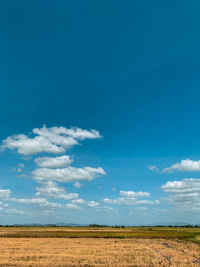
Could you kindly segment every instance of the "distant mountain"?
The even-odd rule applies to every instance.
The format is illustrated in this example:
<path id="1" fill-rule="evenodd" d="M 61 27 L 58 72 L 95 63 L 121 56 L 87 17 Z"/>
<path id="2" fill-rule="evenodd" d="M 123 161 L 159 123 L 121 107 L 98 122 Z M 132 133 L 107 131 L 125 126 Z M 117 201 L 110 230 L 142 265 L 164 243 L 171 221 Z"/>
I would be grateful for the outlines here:
<path id="1" fill-rule="evenodd" d="M 87 225 L 82 224 L 70 223 L 57 223 L 54 225 L 59 226 L 64 226 L 75 227 L 78 226 L 76 227 L 81 226 L 89 226 Z"/>
<path id="2" fill-rule="evenodd" d="M 196 224 L 191 224 L 183 222 L 167 222 L 169 223 L 165 222 L 167 223 L 160 223 L 152 224 L 152 226 L 159 226 L 157 225 L 164 226 L 183 226 L 190 225 L 194 225 Z"/>

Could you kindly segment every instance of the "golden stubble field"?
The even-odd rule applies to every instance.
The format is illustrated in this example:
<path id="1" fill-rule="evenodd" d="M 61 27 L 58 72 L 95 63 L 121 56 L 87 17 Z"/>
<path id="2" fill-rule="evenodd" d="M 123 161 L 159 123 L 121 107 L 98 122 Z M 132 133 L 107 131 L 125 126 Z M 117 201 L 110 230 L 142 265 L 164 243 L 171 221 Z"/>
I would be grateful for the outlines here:
<path id="1" fill-rule="evenodd" d="M 106 266 L 136 266 L 140 267 L 145 266 L 178 266 L 182 267 L 195 266 L 200 266 L 200 227 L 128 227 L 124 228 L 100 227 L 0 227 L 0 267 L 13 266 L 39 266 L 43 267 L 60 266 L 64 267 L 83 266 Z"/>
<path id="2" fill-rule="evenodd" d="M 59 266 L 103 266 L 175 266 L 186 267 L 193 266 L 200 266 L 200 250 L 199 245 L 194 243 L 178 240 L 152 239 L 121 239 L 89 238 L 9 238 L 5 237 L 0 239 L 0 266 L 4 267 L 7 266 Z"/>

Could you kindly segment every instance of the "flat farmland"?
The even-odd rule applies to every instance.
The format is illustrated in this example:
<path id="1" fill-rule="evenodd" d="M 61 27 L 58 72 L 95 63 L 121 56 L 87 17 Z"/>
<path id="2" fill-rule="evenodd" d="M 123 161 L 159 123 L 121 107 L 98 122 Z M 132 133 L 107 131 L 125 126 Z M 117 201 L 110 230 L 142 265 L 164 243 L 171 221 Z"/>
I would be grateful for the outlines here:
<path id="1" fill-rule="evenodd" d="M 198 242 L 200 241 L 200 228 L 196 228 L 176 227 L 128 227 L 124 228 L 100 227 L 0 227 L 0 237 L 19 238 L 25 237 L 30 238 L 122 238 L 156 238 L 177 239 Z"/>
<path id="2" fill-rule="evenodd" d="M 181 228 L 155 227 L 151 228 L 145 227 L 119 228 L 91 228 L 81 227 L 71 228 L 64 227 L 52 228 L 34 227 L 36 228 L 18 227 L 0 227 L 0 266 L 81 266 L 200 266 L 200 249 L 199 245 L 200 233 L 200 228 Z"/>

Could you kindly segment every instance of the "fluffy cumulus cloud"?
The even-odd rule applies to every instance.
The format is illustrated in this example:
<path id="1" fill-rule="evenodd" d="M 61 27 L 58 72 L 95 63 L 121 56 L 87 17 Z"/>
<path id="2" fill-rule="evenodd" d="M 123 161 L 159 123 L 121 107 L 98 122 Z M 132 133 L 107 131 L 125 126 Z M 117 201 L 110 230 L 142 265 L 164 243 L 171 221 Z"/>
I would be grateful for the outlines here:
<path id="1" fill-rule="evenodd" d="M 42 207 L 46 207 L 55 208 L 60 207 L 61 209 L 62 205 L 60 203 L 50 202 L 45 198 L 18 198 L 20 199 L 16 198 L 11 198 L 7 200 L 23 204 L 29 204 L 38 205 Z"/>
<path id="2" fill-rule="evenodd" d="M 86 202 L 84 199 L 80 198 L 76 199 L 71 201 L 73 202 L 71 203 L 76 204 L 85 204 Z"/>
<path id="3" fill-rule="evenodd" d="M 166 198 L 166 199 L 170 205 L 171 204 L 176 210 L 184 210 L 182 211 L 190 210 L 188 211 L 195 210 L 200 210 L 200 179 L 196 179 L 191 178 L 187 179 L 184 179 L 180 181 L 170 181 L 161 187 L 163 191 L 169 195 Z"/>
<path id="4" fill-rule="evenodd" d="M 87 201 L 83 199 L 79 198 L 78 199 L 72 200 L 72 204 L 87 205 L 89 207 L 95 207 L 99 206 L 99 202 L 95 201 Z"/>
<path id="5" fill-rule="evenodd" d="M 91 208 L 95 208 L 99 207 L 99 202 L 95 201 L 87 201 L 81 198 L 79 198 L 72 200 L 71 203 L 66 204 L 65 207 L 69 209 L 79 210 L 84 208 L 86 207 Z"/>
<path id="6" fill-rule="evenodd" d="M 200 160 L 196 161 L 188 159 L 184 159 L 177 163 L 173 164 L 169 167 L 163 169 L 162 171 L 163 173 L 170 172 L 178 171 L 183 172 L 193 172 L 200 171 Z"/>
<path id="7" fill-rule="evenodd" d="M 95 201 L 88 201 L 87 203 L 88 207 L 95 207 L 99 206 L 99 203 Z"/>
<path id="8" fill-rule="evenodd" d="M 11 190 L 9 189 L 1 189 L 0 187 L 0 197 L 1 199 L 5 199 L 9 198 L 11 194 Z"/>
<path id="9" fill-rule="evenodd" d="M 119 195 L 123 196 L 115 199 L 105 198 L 103 200 L 104 203 L 111 204 L 128 205 L 141 205 L 139 204 L 146 205 L 144 204 L 148 205 L 159 204 L 159 201 L 157 200 L 153 201 L 144 199 L 138 199 L 141 197 L 149 197 L 150 195 L 150 193 L 146 192 L 138 191 L 140 192 L 128 191 L 120 191 Z"/>
<path id="10" fill-rule="evenodd" d="M 72 167 L 70 166 L 66 168 L 53 169 L 45 168 L 38 168 L 33 171 L 33 176 L 35 180 L 39 181 L 43 181 L 47 180 L 61 182 L 72 182 L 78 180 L 83 180 L 90 181 L 97 177 L 101 175 L 105 175 L 105 172 L 101 167 L 97 168 L 88 167 L 78 168 Z"/>
<path id="11" fill-rule="evenodd" d="M 36 192 L 36 196 L 40 196 L 41 195 L 52 198 L 55 198 L 68 200 L 78 198 L 78 194 L 74 193 L 67 193 L 65 189 L 61 187 L 58 187 L 57 184 L 51 181 L 48 181 L 48 182 L 41 186 L 36 188 L 37 194 Z"/>
<path id="12" fill-rule="evenodd" d="M 74 161 L 67 155 L 62 155 L 64 156 L 52 157 L 41 157 L 37 158 L 34 160 L 37 166 L 43 168 L 63 168 L 71 164 Z"/>
<path id="13" fill-rule="evenodd" d="M 72 128 L 68 129 L 64 127 L 55 127 L 47 128 L 45 125 L 41 128 L 35 128 L 31 131 L 34 136 L 25 135 L 23 134 L 13 135 L 8 137 L 2 142 L 1 149 L 7 149 L 16 150 L 20 154 L 25 155 L 29 155 L 41 153 L 45 152 L 46 153 L 52 153 L 56 154 L 59 153 L 63 153 L 69 148 L 77 144 L 79 140 L 100 138 L 101 137 L 98 131 L 94 130 L 83 130 L 79 128 Z"/>
<path id="14" fill-rule="evenodd" d="M 86 201 L 81 199 L 77 199 L 77 200 L 78 201 L 74 200 L 70 203 L 66 204 L 65 207 L 69 209 L 79 210 L 85 208 L 83 207 L 97 208 L 99 205 L 99 203 L 95 201 Z"/>
<path id="15" fill-rule="evenodd" d="M 11 195 L 11 190 L 7 189 L 0 189 L 0 197 L 2 200 L 6 200 L 8 202 L 14 202 L 22 204 L 31 205 L 37 205 L 41 207 L 58 208 L 62 208 L 63 206 L 62 204 L 53 202 L 49 202 L 46 198 L 34 197 L 36 198 L 13 198 Z M 70 198 L 66 198 L 66 194 L 64 197 L 61 197 L 67 199 L 71 199 L 78 197 L 78 195 L 77 194 L 71 195 L 71 198 L 69 196 L 71 194 L 68 194 L 68 196 Z M 0 202 L 0 207 L 2 211 L 2 207 L 7 207 L 9 206 L 8 203 Z M 14 213 L 16 212 L 11 212 L 12 210 L 14 211 L 14 209 L 13 209 L 5 211 L 5 212 L 10 213 Z M 60 188 L 62 192 L 63 194 L 62 188 Z M 64 193 L 66 193 L 65 190 Z"/>
<path id="16" fill-rule="evenodd" d="M 70 156 L 65 155 L 67 149 L 85 139 L 93 139 L 101 137 L 98 131 L 94 130 L 83 130 L 79 128 L 72 128 L 68 129 L 64 127 L 54 127 L 48 128 L 44 126 L 41 128 L 35 128 L 30 135 L 26 135 L 22 134 L 10 136 L 3 141 L 1 147 L 3 149 L 11 149 L 22 155 L 32 155 L 40 153 L 49 153 L 53 154 L 62 153 L 61 155 L 52 156 L 44 156 L 36 157 L 34 161 L 37 167 L 31 172 L 31 176 L 39 185 L 34 189 L 36 190 L 35 197 L 25 198 L 15 198 L 11 197 L 11 191 L 8 189 L 0 189 L 0 198 L 5 200 L 22 204 L 33 205 L 37 205 L 41 207 L 50 208 L 64 208 L 78 210 L 84 207 L 93 208 L 100 206 L 98 202 L 92 200 L 90 201 L 81 199 L 77 193 L 70 193 L 66 191 L 64 187 L 60 187 L 56 182 L 74 182 L 73 186 L 78 189 L 83 185 L 78 181 L 91 181 L 98 177 L 106 174 L 104 170 L 100 167 L 95 168 L 91 167 L 84 167 L 80 168 L 71 166 L 73 161 Z M 18 167 L 20 171 L 15 167 L 15 171 L 22 172 L 24 167 L 23 163 L 19 163 Z M 50 202 L 48 198 L 58 199 L 62 201 L 62 204 L 54 202 Z M 24 177 L 23 172 L 20 177 Z M 63 200 L 67 200 L 64 204 Z M 15 213 L 13 208 L 13 213 Z"/>

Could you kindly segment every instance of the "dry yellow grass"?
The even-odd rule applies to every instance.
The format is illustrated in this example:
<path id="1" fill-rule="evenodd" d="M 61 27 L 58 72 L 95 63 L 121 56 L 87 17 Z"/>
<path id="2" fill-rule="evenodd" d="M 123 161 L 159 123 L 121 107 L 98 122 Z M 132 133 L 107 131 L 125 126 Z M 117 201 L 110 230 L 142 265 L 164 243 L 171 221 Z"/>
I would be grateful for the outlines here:
<path id="1" fill-rule="evenodd" d="M 194 266 L 200 266 L 200 252 L 199 245 L 189 242 L 173 240 L 155 239 L 106 239 L 78 238 L 74 239 L 64 238 L 0 238 L 0 266 L 4 267 L 7 266 L 56 266 L 71 266 L 125 266 L 175 266 L 185 267 Z"/>

